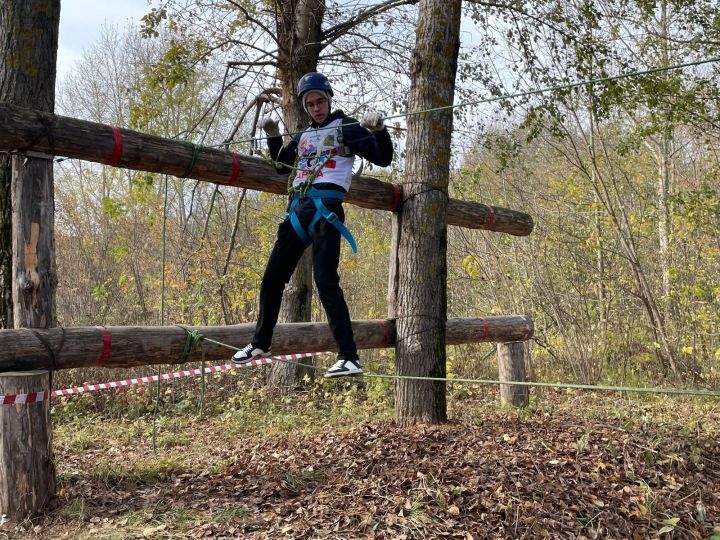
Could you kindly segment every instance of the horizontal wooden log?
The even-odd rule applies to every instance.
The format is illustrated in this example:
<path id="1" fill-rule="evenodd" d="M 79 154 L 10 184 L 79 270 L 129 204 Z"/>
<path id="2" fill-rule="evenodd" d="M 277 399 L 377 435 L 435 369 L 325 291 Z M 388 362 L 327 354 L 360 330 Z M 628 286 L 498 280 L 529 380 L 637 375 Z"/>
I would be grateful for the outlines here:
<path id="1" fill-rule="evenodd" d="M 185 357 L 183 353 L 188 342 L 188 332 L 180 326 L 157 326 L 153 327 L 86 327 L 39 329 L 20 329 L 0 330 L 0 372 L 6 372 L 39 369 L 63 369 L 83 367 L 127 367 L 183 361 L 199 361 L 204 356 L 208 361 L 229 360 L 234 350 L 207 340 Z M 446 326 L 446 341 L 448 345 L 465 343 L 519 341 L 529 339 L 533 333 L 533 322 L 523 315 L 448 319 Z M 273 337 L 273 354 L 285 354 L 337 350 L 327 323 L 318 323 L 287 323 L 277 325 Z M 359 349 L 374 349 L 394 346 L 396 339 L 395 320 L 365 320 L 352 323 L 356 343 Z M 241 324 L 227 326 L 190 328 L 206 338 L 237 348 L 243 347 L 251 341 L 256 324 Z"/>
<path id="2" fill-rule="evenodd" d="M 192 178 L 223 185 L 229 185 L 280 194 L 287 193 L 287 176 L 278 174 L 270 163 L 258 157 L 235 154 L 236 159 L 227 151 L 214 148 L 196 147 L 189 143 L 146 134 L 126 129 L 115 129 L 110 126 L 19 107 L 6 103 L 0 103 L 0 151 L 35 152 L 107 164 L 125 168 Z M 533 219 L 525 213 L 478 203 L 450 200 L 448 208 L 448 225 L 502 232 L 518 236 L 529 235 L 533 228 Z M 398 195 L 391 184 L 372 177 L 360 176 L 355 179 L 345 201 L 358 206 L 373 209 L 392 210 Z"/>

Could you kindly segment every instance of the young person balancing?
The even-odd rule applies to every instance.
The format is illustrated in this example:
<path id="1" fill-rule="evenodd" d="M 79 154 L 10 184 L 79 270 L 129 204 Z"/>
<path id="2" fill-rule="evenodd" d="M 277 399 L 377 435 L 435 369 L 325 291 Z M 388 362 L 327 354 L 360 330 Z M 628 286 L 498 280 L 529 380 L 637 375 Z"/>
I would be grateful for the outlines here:
<path id="1" fill-rule="evenodd" d="M 366 113 L 360 123 L 338 110 L 331 112 L 333 89 L 324 74 L 314 72 L 304 75 L 298 82 L 298 96 L 312 120 L 311 125 L 283 146 L 277 122 L 269 118 L 263 119 L 260 124 L 268 136 L 269 150 L 279 172 L 291 173 L 291 197 L 286 218 L 279 226 L 276 239 L 261 283 L 259 317 L 252 342 L 235 354 L 232 359 L 236 364 L 244 364 L 256 359 L 270 356 L 273 331 L 278 319 L 283 291 L 307 246 L 312 246 L 314 280 L 338 350 L 337 362 L 326 372 L 325 378 L 363 374 L 353 334 L 348 308 L 339 281 L 338 271 L 341 236 L 357 251 L 354 239 L 344 224 L 343 199 L 351 184 L 354 158 L 358 155 L 379 166 L 388 166 L 393 158 L 393 146 L 382 116 L 376 112 Z"/>

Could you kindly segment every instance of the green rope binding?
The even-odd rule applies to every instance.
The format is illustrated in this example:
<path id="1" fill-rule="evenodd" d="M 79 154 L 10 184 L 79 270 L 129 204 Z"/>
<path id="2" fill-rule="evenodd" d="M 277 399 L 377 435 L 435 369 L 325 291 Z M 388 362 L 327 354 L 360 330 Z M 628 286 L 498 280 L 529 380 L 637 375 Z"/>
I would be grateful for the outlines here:
<path id="1" fill-rule="evenodd" d="M 189 177 L 193 170 L 197 162 L 198 158 L 201 153 L 205 151 L 205 147 L 202 145 L 190 143 L 193 151 L 192 158 L 189 166 L 185 172 L 179 178 L 185 178 Z"/>
<path id="2" fill-rule="evenodd" d="M 196 331 L 188 328 L 182 325 L 176 325 L 184 330 L 187 334 L 186 341 L 182 352 L 173 364 L 181 364 L 187 362 L 188 358 L 205 339 L 203 335 Z"/>

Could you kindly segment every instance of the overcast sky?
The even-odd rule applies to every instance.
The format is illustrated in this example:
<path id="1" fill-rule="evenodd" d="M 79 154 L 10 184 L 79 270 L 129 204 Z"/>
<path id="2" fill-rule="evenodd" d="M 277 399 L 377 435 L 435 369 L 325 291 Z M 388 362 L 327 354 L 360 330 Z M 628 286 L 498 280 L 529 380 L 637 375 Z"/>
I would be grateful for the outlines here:
<path id="1" fill-rule="evenodd" d="M 139 25 L 140 18 L 149 11 L 148 0 L 118 0 L 110 1 L 88 0 L 63 0 L 61 4 L 57 74 L 58 81 L 62 80 L 73 68 L 74 63 L 81 58 L 83 51 L 91 47 L 98 38 L 103 24 L 107 22 L 122 28 L 127 22 L 131 21 Z"/>

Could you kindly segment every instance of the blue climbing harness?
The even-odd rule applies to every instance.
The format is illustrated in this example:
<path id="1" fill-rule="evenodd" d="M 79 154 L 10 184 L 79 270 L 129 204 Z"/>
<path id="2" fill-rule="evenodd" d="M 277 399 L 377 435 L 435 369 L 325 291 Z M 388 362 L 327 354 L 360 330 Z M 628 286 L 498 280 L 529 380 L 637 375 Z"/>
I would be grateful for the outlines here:
<path id="1" fill-rule="evenodd" d="M 309 187 L 304 193 L 300 190 L 294 191 L 292 200 L 289 207 L 288 212 L 289 218 L 294 230 L 303 243 L 307 246 L 311 244 L 315 225 L 322 218 L 335 227 L 351 246 L 353 253 L 357 253 L 358 249 L 355 240 L 350 232 L 334 212 L 332 212 L 323 204 L 322 199 L 329 199 L 343 201 L 345 194 L 342 192 L 334 190 L 319 190 L 313 187 Z M 306 231 L 304 230 L 296 213 L 295 210 L 300 200 L 306 197 L 311 199 L 315 205 L 316 211 Z"/>

